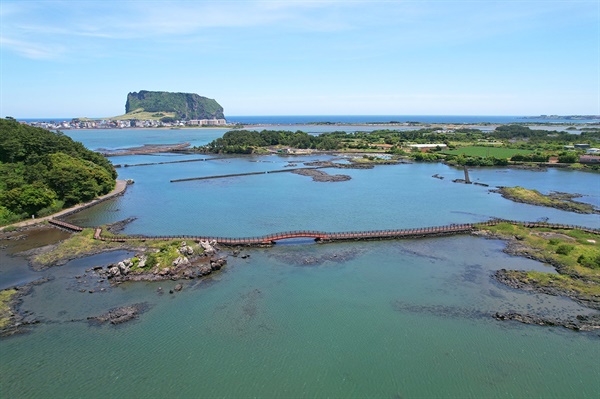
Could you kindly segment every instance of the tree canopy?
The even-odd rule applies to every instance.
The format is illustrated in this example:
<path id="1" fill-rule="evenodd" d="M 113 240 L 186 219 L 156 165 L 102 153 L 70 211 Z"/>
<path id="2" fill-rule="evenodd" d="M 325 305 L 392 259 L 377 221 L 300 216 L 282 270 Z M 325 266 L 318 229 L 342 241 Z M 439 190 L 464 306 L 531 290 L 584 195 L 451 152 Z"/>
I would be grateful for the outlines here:
<path id="1" fill-rule="evenodd" d="M 116 173 L 111 163 L 101 155 L 87 149 L 80 143 L 59 132 L 53 132 L 19 123 L 13 119 L 0 119 L 0 224 L 5 224 L 34 215 L 43 216 L 75 204 L 86 201 L 109 192 L 115 185 Z"/>

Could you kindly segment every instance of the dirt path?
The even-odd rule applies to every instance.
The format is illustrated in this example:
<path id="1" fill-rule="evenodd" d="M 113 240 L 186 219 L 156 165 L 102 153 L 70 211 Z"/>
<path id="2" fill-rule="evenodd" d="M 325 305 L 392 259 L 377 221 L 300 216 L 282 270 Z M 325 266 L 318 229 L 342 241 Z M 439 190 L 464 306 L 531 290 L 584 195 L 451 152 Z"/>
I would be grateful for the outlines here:
<path id="1" fill-rule="evenodd" d="M 127 184 L 126 180 L 117 180 L 115 187 L 111 192 L 102 196 L 96 198 L 88 202 L 76 205 L 70 208 L 61 210 L 60 212 L 44 217 L 24 221 L 1 227 L 0 226 L 0 231 L 2 231 L 8 227 L 14 227 L 19 228 L 34 225 L 55 218 L 59 218 L 66 215 L 89 207 L 121 194 L 125 191 Z"/>

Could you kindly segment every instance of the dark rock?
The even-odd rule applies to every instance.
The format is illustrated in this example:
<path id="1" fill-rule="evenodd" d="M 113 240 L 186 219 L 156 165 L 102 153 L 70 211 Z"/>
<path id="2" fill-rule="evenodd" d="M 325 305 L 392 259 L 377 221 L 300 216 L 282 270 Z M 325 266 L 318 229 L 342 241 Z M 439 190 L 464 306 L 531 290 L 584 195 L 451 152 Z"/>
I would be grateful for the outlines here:
<path id="1" fill-rule="evenodd" d="M 203 265 L 199 267 L 199 271 L 200 275 L 204 276 L 209 274 L 213 271 L 212 270 L 211 266 L 207 265 Z"/>
<path id="2" fill-rule="evenodd" d="M 506 321 L 507 320 L 517 321 L 526 324 L 545 326 L 557 326 L 567 328 L 576 331 L 596 331 L 600 330 L 600 314 L 596 314 L 588 316 L 581 315 L 577 315 L 575 319 L 556 319 L 514 312 L 502 313 L 497 312 L 492 316 L 498 320 Z"/>
<path id="3" fill-rule="evenodd" d="M 103 324 L 107 322 L 114 325 L 120 324 L 134 319 L 147 310 L 149 307 L 147 303 L 138 303 L 132 305 L 115 308 L 110 310 L 106 313 L 99 316 L 92 317 L 88 317 L 88 320 L 93 323 Z"/>
<path id="4" fill-rule="evenodd" d="M 226 263 L 226 259 L 224 258 L 218 258 L 220 259 L 213 260 L 212 259 L 210 263 L 212 270 L 220 270 Z"/>
<path id="5" fill-rule="evenodd" d="M 183 289 L 183 285 L 180 283 L 176 285 L 174 289 L 175 291 L 179 292 Z"/>
<path id="6" fill-rule="evenodd" d="M 309 168 L 311 169 L 296 169 L 291 172 L 299 175 L 308 176 L 312 177 L 313 181 L 320 182 L 335 182 L 346 181 L 351 179 L 351 177 L 347 175 L 330 175 L 325 172 L 321 170 L 315 169 Z"/>

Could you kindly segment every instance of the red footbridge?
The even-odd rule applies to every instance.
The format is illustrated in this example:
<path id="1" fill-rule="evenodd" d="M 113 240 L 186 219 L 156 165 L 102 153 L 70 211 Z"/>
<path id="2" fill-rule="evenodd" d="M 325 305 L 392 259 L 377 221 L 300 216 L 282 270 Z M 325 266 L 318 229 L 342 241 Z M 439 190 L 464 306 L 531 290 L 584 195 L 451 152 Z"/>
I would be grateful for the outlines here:
<path id="1" fill-rule="evenodd" d="M 156 236 L 108 236 L 102 235 L 102 227 L 95 228 L 94 239 L 112 242 L 123 242 L 135 240 L 151 240 L 166 241 L 173 240 L 206 241 L 215 241 L 219 244 L 227 246 L 259 246 L 272 245 L 278 241 L 290 239 L 307 238 L 320 242 L 376 240 L 430 237 L 463 234 L 468 234 L 482 227 L 496 225 L 500 223 L 508 223 L 530 227 L 557 229 L 579 229 L 594 234 L 600 234 L 600 230 L 579 226 L 538 222 L 524 222 L 499 219 L 495 219 L 486 222 L 466 224 L 454 224 L 442 226 L 408 229 L 399 229 L 364 231 L 340 232 L 335 233 L 310 230 L 304 230 L 290 231 L 253 237 L 234 238 L 228 237 L 184 235 Z M 48 222 L 60 228 L 75 232 L 83 231 L 82 227 L 70 224 L 56 219 L 52 219 Z"/>

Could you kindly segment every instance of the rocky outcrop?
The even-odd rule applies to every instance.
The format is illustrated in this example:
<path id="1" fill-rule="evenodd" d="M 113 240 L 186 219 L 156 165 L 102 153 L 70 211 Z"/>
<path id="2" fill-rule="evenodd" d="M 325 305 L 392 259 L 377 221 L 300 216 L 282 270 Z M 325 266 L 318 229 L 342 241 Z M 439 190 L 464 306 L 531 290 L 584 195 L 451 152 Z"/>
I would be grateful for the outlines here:
<path id="1" fill-rule="evenodd" d="M 566 328 L 577 331 L 600 331 L 600 314 L 586 315 L 578 315 L 573 319 L 557 319 L 513 312 L 502 313 L 496 312 L 493 316 L 495 319 L 503 321 L 508 320 L 517 321 L 524 324 L 528 324 L 544 326 L 557 326 Z"/>
<path id="2" fill-rule="evenodd" d="M 333 182 L 346 181 L 351 179 L 351 177 L 347 175 L 340 175 L 342 174 L 334 175 L 330 175 L 320 170 L 316 169 L 296 169 L 291 172 L 299 175 L 308 176 L 312 177 L 313 181 L 320 182 Z"/>
<path id="3" fill-rule="evenodd" d="M 170 280 L 191 279 L 203 277 L 215 271 L 219 270 L 227 264 L 227 259 L 224 257 L 216 257 L 218 250 L 216 241 L 211 241 L 200 241 L 203 252 L 196 252 L 193 247 L 182 241 L 177 250 L 179 254 L 170 264 L 165 265 L 157 264 L 152 267 L 147 266 L 147 256 L 143 254 L 139 254 L 133 258 L 125 259 L 115 264 L 110 265 L 105 269 L 101 267 L 94 268 L 93 270 L 98 276 L 107 278 L 112 284 L 127 281 L 153 281 Z"/>
<path id="4" fill-rule="evenodd" d="M 99 324 L 109 323 L 113 325 L 121 324 L 132 320 L 137 318 L 141 314 L 148 310 L 149 306 L 146 302 L 142 303 L 139 303 L 127 306 L 120 307 L 109 310 L 108 312 L 98 316 L 88 317 L 88 321 L 92 323 Z"/>
<path id="5" fill-rule="evenodd" d="M 40 285 L 51 280 L 50 278 L 45 277 L 21 286 L 13 287 L 15 291 L 6 305 L 7 314 L 2 314 L 0 333 L 0 337 L 9 336 L 27 332 L 29 326 L 40 323 L 40 322 L 32 313 L 25 311 L 19 311 L 19 307 L 24 296 L 30 294 L 34 286 Z"/>
<path id="6" fill-rule="evenodd" d="M 517 289 L 528 291 L 541 293 L 554 296 L 560 296 L 567 297 L 582 305 L 593 309 L 600 310 L 600 301 L 587 297 L 579 292 L 572 290 L 565 289 L 559 286 L 536 285 L 535 281 L 530 281 L 522 276 L 526 273 L 525 272 L 519 271 L 513 271 L 504 269 L 500 269 L 495 272 L 493 276 L 497 281 L 510 287 Z"/>
<path id="7" fill-rule="evenodd" d="M 216 247 L 217 243 L 215 240 L 207 241 L 200 240 L 199 243 L 200 245 L 203 249 L 205 254 L 208 256 L 214 255 L 217 251 Z"/>

